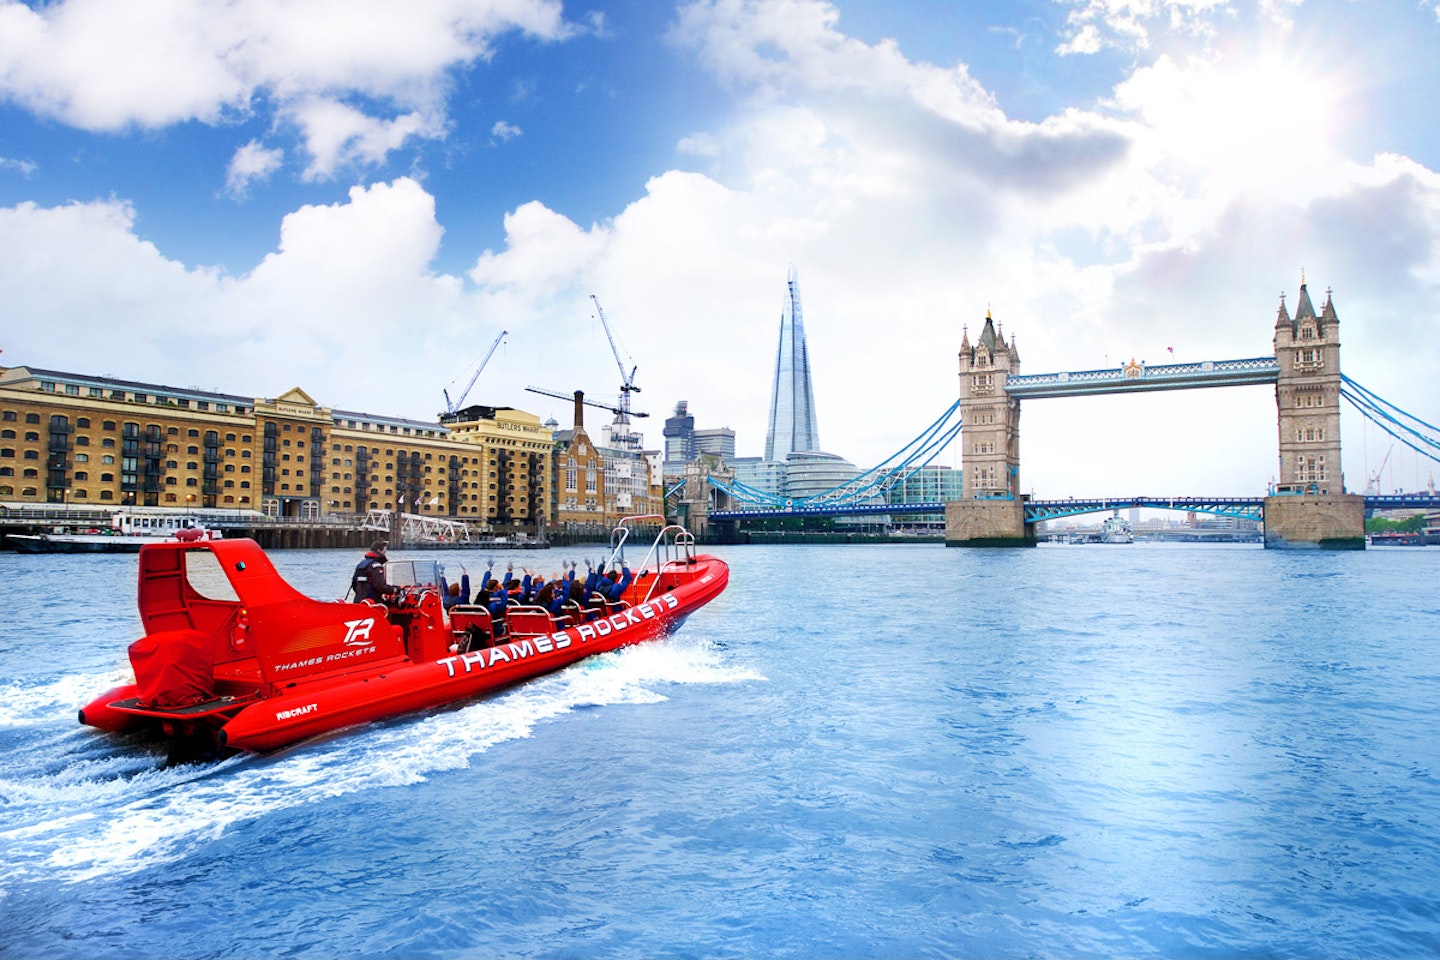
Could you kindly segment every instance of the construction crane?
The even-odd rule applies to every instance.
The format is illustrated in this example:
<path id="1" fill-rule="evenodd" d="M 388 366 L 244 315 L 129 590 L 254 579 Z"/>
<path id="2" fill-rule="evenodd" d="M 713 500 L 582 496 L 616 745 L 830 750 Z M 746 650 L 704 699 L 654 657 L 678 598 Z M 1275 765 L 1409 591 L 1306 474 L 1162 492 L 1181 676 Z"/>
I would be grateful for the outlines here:
<path id="1" fill-rule="evenodd" d="M 447 388 L 441 391 L 445 397 L 446 404 L 445 415 L 452 415 L 463 406 L 465 400 L 478 378 L 504 337 L 509 333 L 503 329 L 491 345 L 489 349 L 472 376 L 466 387 L 457 400 L 452 403 Z"/>
<path id="2" fill-rule="evenodd" d="M 526 386 L 526 391 L 564 400 L 575 400 L 575 394 L 566 394 L 561 392 L 533 386 Z M 581 404 L 609 411 L 618 415 L 622 412 L 622 407 L 595 402 L 583 399 L 583 391 L 575 391 L 581 395 Z M 632 412 L 627 409 L 623 411 L 627 416 L 642 417 L 649 417 L 647 412 Z"/>
<path id="3" fill-rule="evenodd" d="M 594 303 L 614 356 L 621 379 L 619 407 L 614 410 L 615 416 L 611 432 L 612 442 L 623 448 L 638 448 L 638 438 L 632 438 L 629 427 L 632 414 L 631 409 L 630 394 L 641 392 L 639 387 L 634 385 L 634 379 L 638 366 L 633 365 L 628 376 L 612 331 L 597 296 L 592 293 L 591 298 Z"/>
<path id="4" fill-rule="evenodd" d="M 1382 492 L 1379 486 L 1382 474 L 1394 448 L 1394 444 L 1392 443 L 1386 453 L 1375 473 L 1369 477 L 1369 483 L 1366 493 L 1378 493 Z"/>

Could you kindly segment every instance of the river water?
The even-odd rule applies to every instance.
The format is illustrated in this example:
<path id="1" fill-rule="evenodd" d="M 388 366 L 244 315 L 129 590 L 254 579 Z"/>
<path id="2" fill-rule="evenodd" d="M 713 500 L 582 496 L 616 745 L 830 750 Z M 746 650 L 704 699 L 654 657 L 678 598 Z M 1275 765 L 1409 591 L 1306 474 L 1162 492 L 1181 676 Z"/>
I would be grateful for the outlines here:
<path id="1" fill-rule="evenodd" d="M 1440 953 L 1440 550 L 1398 547 L 1355 553 L 1277 552 L 1242 546 L 1137 544 L 978 551 L 926 546 L 715 547 L 732 565 L 731 587 L 671 639 L 607 654 L 485 700 L 345 732 L 271 755 L 163 770 L 163 754 L 76 725 L 77 706 L 127 675 L 124 647 L 138 636 L 134 557 L 0 557 L 0 956 L 21 958 L 396 957 L 1427 957 Z M 279 571 L 310 596 L 338 597 L 357 557 L 344 551 L 274 551 Z M 585 549 L 511 556 L 547 569 Z M 484 557 L 425 553 L 475 574 Z"/>

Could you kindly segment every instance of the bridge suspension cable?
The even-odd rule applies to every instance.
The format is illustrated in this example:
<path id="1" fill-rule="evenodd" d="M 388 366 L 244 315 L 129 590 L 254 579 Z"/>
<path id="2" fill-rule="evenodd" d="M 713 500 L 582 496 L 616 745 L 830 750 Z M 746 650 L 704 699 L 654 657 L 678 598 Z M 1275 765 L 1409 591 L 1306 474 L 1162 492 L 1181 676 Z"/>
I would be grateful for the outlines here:
<path id="1" fill-rule="evenodd" d="M 1390 403 L 1342 373 L 1341 396 L 1347 400 L 1369 420 L 1392 437 L 1416 452 L 1436 462 L 1440 462 L 1440 429 Z"/>
<path id="2" fill-rule="evenodd" d="M 880 497 L 931 463 L 960 433 L 962 426 L 959 416 L 960 401 L 958 399 L 916 437 L 876 466 L 836 486 L 808 498 L 790 498 L 766 492 L 739 481 L 724 482 L 710 478 L 710 484 L 726 493 L 739 502 L 782 508 L 802 508 L 854 504 Z"/>
<path id="3" fill-rule="evenodd" d="M 711 477 L 707 479 L 711 486 L 727 494 L 739 502 L 757 504 L 774 507 L 784 507 L 787 503 L 786 497 L 771 494 L 739 481 L 724 482 Z"/>
<path id="4" fill-rule="evenodd" d="M 855 478 L 807 499 L 807 505 L 824 505 L 856 502 L 886 493 L 894 486 L 933 461 L 934 457 L 944 450 L 960 431 L 962 426 L 959 416 L 960 401 L 958 399 L 919 435 L 881 463 Z"/>

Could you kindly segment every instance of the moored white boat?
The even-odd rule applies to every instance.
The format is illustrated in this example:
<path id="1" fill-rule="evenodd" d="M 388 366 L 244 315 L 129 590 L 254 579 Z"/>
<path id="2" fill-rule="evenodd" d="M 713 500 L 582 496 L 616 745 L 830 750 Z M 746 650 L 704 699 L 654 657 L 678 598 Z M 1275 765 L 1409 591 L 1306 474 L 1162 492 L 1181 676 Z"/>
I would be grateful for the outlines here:
<path id="1" fill-rule="evenodd" d="M 1108 544 L 1127 544 L 1132 543 L 1134 539 L 1132 526 L 1129 521 L 1116 515 L 1106 518 L 1096 538 L 1096 542 Z"/>
<path id="2" fill-rule="evenodd" d="M 112 515 L 110 528 L 88 528 L 78 532 L 65 528 L 58 528 L 49 533 L 33 534 L 7 534 L 5 540 L 20 553 L 138 553 L 142 546 L 171 538 L 190 540 L 203 539 L 219 539 L 220 531 L 206 528 L 201 518 L 189 514 L 131 509 L 123 509 Z"/>

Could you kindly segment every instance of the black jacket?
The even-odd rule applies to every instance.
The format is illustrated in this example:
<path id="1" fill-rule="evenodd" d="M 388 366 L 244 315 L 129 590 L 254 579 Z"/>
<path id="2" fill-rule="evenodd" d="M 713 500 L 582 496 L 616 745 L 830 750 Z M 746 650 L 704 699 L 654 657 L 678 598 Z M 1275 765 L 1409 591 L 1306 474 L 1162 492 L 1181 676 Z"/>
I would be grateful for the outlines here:
<path id="1" fill-rule="evenodd" d="M 357 602 L 369 599 L 381 599 L 393 595 L 397 588 L 389 585 L 385 578 L 384 569 L 385 555 L 368 550 L 363 559 L 357 566 L 352 578 L 352 588 Z"/>

